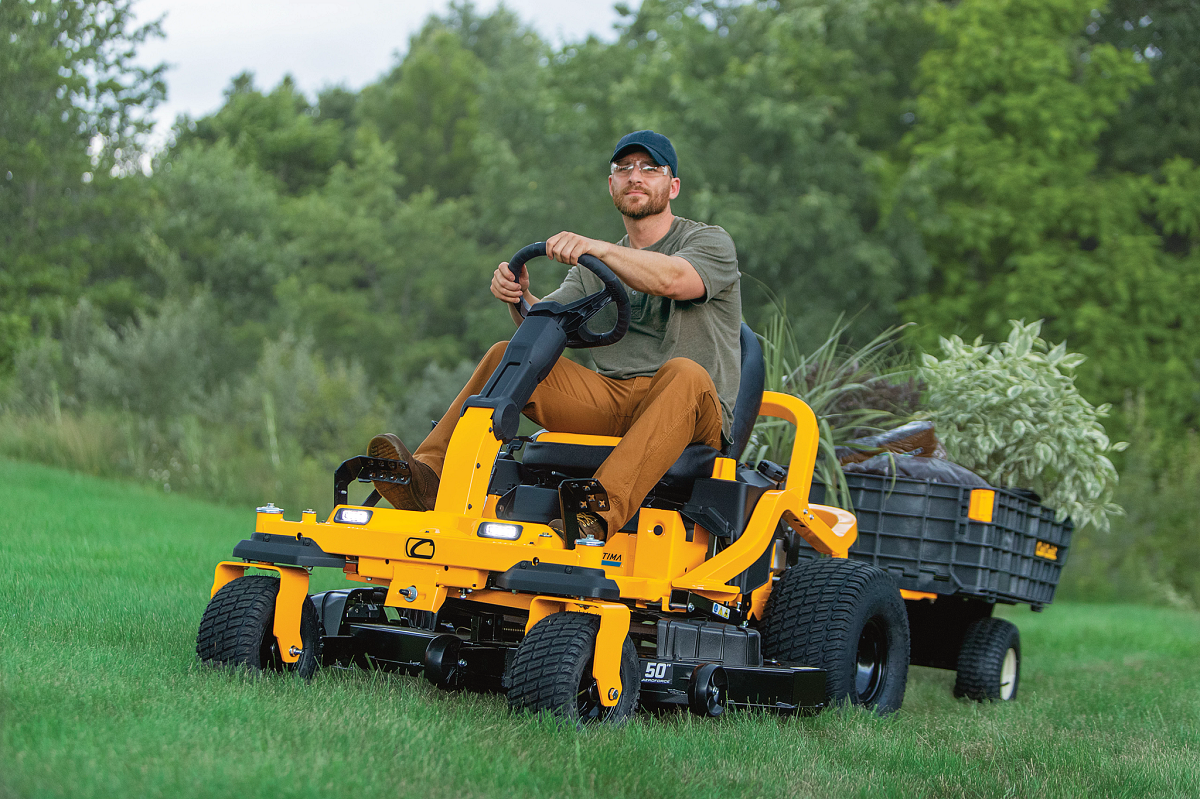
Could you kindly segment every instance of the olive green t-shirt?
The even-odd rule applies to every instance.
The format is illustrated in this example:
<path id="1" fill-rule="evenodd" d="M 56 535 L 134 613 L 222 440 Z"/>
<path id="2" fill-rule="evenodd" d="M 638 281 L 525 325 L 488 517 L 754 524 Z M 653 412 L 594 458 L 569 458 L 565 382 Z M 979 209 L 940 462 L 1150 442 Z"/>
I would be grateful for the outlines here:
<path id="1" fill-rule="evenodd" d="M 591 350 L 599 373 L 615 380 L 654 375 L 669 358 L 686 357 L 705 367 L 711 376 L 722 404 L 724 436 L 727 441 L 731 439 L 732 415 L 740 380 L 740 332 L 741 316 L 740 275 L 733 241 L 724 229 L 675 216 L 666 235 L 644 250 L 682 257 L 692 264 L 705 285 L 705 296 L 686 302 L 636 291 L 625 286 L 631 305 L 631 319 L 628 333 L 616 344 Z M 574 265 L 559 288 L 542 299 L 567 303 L 603 289 L 603 284 L 589 271 Z M 615 306 L 607 306 L 587 327 L 598 332 L 611 329 L 616 317 Z M 628 235 L 617 243 L 629 247 Z"/>

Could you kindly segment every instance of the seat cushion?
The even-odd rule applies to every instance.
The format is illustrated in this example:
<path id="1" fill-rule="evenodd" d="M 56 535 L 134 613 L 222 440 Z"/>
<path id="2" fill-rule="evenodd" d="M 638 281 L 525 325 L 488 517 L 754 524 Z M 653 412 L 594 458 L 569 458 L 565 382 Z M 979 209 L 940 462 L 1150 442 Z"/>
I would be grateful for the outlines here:
<path id="1" fill-rule="evenodd" d="M 525 468 L 547 472 L 554 471 L 570 477 L 591 477 L 612 451 L 614 447 L 550 442 L 531 441 L 525 445 L 522 456 L 522 463 Z M 658 485 L 674 492 L 690 492 L 696 478 L 711 477 L 715 460 L 720 454 L 717 449 L 701 444 L 689 445 L 662 479 Z"/>

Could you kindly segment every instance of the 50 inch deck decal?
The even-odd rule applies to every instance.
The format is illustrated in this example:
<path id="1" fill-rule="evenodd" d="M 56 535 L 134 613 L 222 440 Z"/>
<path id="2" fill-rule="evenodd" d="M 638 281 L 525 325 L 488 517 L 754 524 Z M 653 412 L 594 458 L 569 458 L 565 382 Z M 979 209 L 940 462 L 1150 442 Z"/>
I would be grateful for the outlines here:
<path id="1" fill-rule="evenodd" d="M 406 543 L 405 548 L 406 556 L 415 559 L 433 559 L 435 552 L 435 543 L 432 539 L 424 538 L 409 538 Z"/>

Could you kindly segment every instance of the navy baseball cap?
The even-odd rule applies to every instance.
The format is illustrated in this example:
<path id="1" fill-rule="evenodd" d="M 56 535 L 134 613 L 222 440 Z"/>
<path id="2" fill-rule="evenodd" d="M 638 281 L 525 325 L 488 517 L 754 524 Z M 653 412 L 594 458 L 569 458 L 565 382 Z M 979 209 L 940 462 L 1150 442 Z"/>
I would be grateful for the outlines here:
<path id="1" fill-rule="evenodd" d="M 617 144 L 609 163 L 614 162 L 632 150 L 641 149 L 649 153 L 658 164 L 670 166 L 672 177 L 678 177 L 677 155 L 674 148 L 669 139 L 665 136 L 649 130 L 643 130 L 630 133 L 621 138 Z"/>

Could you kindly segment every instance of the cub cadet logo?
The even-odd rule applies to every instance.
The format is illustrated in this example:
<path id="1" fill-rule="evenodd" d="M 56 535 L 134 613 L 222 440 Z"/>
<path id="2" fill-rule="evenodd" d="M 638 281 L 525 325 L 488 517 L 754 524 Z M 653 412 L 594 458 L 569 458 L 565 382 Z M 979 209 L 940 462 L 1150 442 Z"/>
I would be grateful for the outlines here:
<path id="1" fill-rule="evenodd" d="M 432 539 L 422 538 L 409 538 L 406 543 L 406 553 L 407 557 L 415 559 L 433 559 L 435 551 L 435 544 Z"/>
<path id="2" fill-rule="evenodd" d="M 1036 556 L 1056 561 L 1058 548 L 1057 547 L 1045 542 L 1038 541 L 1036 543 L 1035 552 Z"/>
<path id="3" fill-rule="evenodd" d="M 605 552 L 602 555 L 602 566 L 622 566 L 622 556 L 623 555 Z"/>

